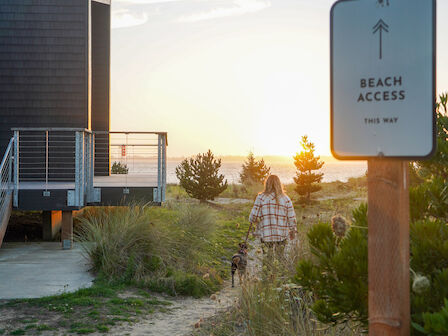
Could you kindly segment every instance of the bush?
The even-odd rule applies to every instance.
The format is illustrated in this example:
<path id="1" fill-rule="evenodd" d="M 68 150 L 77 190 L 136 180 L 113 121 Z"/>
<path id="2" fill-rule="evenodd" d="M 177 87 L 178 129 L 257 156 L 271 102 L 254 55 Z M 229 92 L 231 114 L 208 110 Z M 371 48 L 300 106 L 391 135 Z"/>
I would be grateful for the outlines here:
<path id="1" fill-rule="evenodd" d="M 299 261 L 295 281 L 314 294 L 318 299 L 312 304 L 312 308 L 320 322 L 335 324 L 345 323 L 350 320 L 359 322 L 366 327 L 368 318 L 367 303 L 368 292 L 367 283 L 367 206 L 364 204 L 354 210 L 352 221 L 354 226 L 346 234 L 342 240 L 337 239 L 329 223 L 319 223 L 311 228 L 307 236 L 309 241 L 311 252 L 315 258 Z"/>
<path id="2" fill-rule="evenodd" d="M 417 291 L 413 285 L 413 291 L 411 296 L 412 320 L 416 323 L 420 324 L 424 322 L 424 317 L 426 313 L 434 313 L 440 310 L 444 302 L 445 297 L 448 300 L 448 225 L 440 221 L 423 220 L 411 223 L 411 268 L 415 274 L 414 277 L 414 284 L 416 280 L 416 275 L 423 276 L 427 279 L 428 285 Z"/>
<path id="3" fill-rule="evenodd" d="M 413 323 L 414 328 L 420 332 L 426 335 L 448 335 L 448 300 L 445 298 L 445 304 L 440 312 L 432 313 L 423 313 L 423 319 L 424 325 L 423 327 L 416 323 Z"/>
<path id="4" fill-rule="evenodd" d="M 335 236 L 329 223 L 320 223 L 311 228 L 308 234 L 308 238 L 313 258 L 302 260 L 298 265 L 295 281 L 314 294 L 317 300 L 311 307 L 319 320 L 326 323 L 340 324 L 350 320 L 358 321 L 367 327 L 368 310 L 367 303 L 368 292 L 367 283 L 367 207 L 365 203 L 353 211 L 352 226 L 344 238 L 340 242 Z M 448 294 L 448 225 L 441 221 L 425 219 L 411 223 L 410 239 L 411 245 L 411 258 L 410 263 L 413 274 L 413 283 L 411 295 L 411 302 L 412 322 L 423 326 L 425 314 L 439 312 Z M 416 328 L 413 332 L 419 334 Z"/>
<path id="5" fill-rule="evenodd" d="M 448 180 L 446 181 L 440 177 L 432 177 L 431 179 L 410 188 L 410 215 L 412 221 L 422 219 L 426 217 L 430 217 L 448 220 Z"/>
<path id="6" fill-rule="evenodd" d="M 417 162 L 421 170 L 419 173 L 424 179 L 433 176 L 437 176 L 446 181 L 448 180 L 448 93 L 444 93 L 439 96 L 436 109 L 437 117 L 437 150 L 434 156 L 430 160 Z"/>
<path id="7" fill-rule="evenodd" d="M 180 184 L 186 191 L 188 195 L 201 201 L 212 200 L 224 191 L 227 187 L 227 180 L 224 181 L 224 176 L 218 172 L 221 165 L 221 159 L 215 160 L 214 156 L 210 150 L 207 153 L 199 154 L 194 158 L 186 159 L 176 168 L 176 175 L 180 182 Z"/>

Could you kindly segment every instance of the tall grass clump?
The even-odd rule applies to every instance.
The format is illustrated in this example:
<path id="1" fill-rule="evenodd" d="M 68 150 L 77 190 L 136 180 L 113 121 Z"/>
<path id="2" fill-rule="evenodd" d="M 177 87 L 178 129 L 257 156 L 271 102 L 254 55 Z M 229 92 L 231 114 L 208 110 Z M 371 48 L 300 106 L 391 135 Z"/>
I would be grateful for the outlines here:
<path id="1" fill-rule="evenodd" d="M 91 213 L 87 213 L 85 217 L 81 217 L 76 236 L 77 240 L 83 243 L 83 246 L 92 264 L 94 271 L 100 273 L 108 279 L 123 279 L 123 277 L 133 278 L 137 280 L 142 278 L 148 270 L 147 264 L 154 256 L 155 247 L 158 243 L 161 235 L 150 221 L 147 210 L 144 206 L 133 206 L 131 207 L 109 207 L 98 210 Z"/>
<path id="2" fill-rule="evenodd" d="M 212 210 L 207 207 L 189 204 L 176 207 L 172 209 L 135 205 L 128 207 L 110 207 L 99 210 L 88 211 L 80 220 L 76 236 L 77 240 L 81 242 L 92 264 L 94 271 L 110 282 L 134 284 L 149 287 L 150 289 L 175 295 L 179 294 L 200 297 L 218 289 L 221 280 L 212 267 L 207 254 L 212 245 L 212 239 L 216 230 L 216 222 Z"/>
<path id="3" fill-rule="evenodd" d="M 208 207 L 204 206 L 180 205 L 178 208 L 179 215 L 177 220 L 166 224 L 160 228 L 165 234 L 166 241 L 161 249 L 165 251 L 164 257 L 171 264 L 176 264 L 176 267 L 183 269 L 190 272 L 194 272 L 200 266 L 208 261 L 207 252 L 211 244 L 211 240 L 216 230 L 216 220 L 214 214 Z"/>

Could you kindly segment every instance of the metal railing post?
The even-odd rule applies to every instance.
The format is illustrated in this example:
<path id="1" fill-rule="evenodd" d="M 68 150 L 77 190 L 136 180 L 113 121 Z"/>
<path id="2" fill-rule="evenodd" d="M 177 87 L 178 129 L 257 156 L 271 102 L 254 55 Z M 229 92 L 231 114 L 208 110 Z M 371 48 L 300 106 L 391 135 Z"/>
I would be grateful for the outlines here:
<path id="1" fill-rule="evenodd" d="M 164 133 L 162 136 L 162 193 L 161 202 L 165 202 L 166 188 L 167 168 L 166 148 L 166 136 Z"/>
<path id="2" fill-rule="evenodd" d="M 45 167 L 45 191 L 48 191 L 48 164 L 49 148 L 48 144 L 49 138 L 49 134 L 48 129 L 46 132 L 45 130 L 46 138 L 46 147 L 45 152 L 46 150 Z"/>
<path id="3" fill-rule="evenodd" d="M 84 156 L 84 132 L 76 131 L 75 144 L 75 206 L 83 206 L 84 204 Z"/>
<path id="4" fill-rule="evenodd" d="M 84 174 L 84 178 L 85 176 L 83 183 L 85 190 L 86 194 L 85 197 L 87 200 L 90 189 L 88 183 L 90 180 L 90 175 L 89 177 L 90 171 L 90 167 L 89 169 L 90 161 L 90 138 L 89 133 L 85 133 L 84 136 L 85 139 L 84 144 L 84 156 L 83 154 L 84 165 L 83 170 Z"/>
<path id="5" fill-rule="evenodd" d="M 14 131 L 14 186 L 13 205 L 14 207 L 18 207 L 19 180 L 19 135 L 20 137 L 19 131 Z"/>
<path id="6" fill-rule="evenodd" d="M 94 188 L 93 184 L 94 170 L 94 133 L 89 133 L 91 134 L 87 134 L 86 157 L 86 178 L 87 198 L 87 202 L 93 202 L 94 200 Z"/>
<path id="7" fill-rule="evenodd" d="M 90 144 L 89 142 L 90 147 L 89 154 L 89 179 L 88 183 L 89 189 L 89 197 L 90 201 L 94 201 L 94 157 L 95 153 L 94 146 L 94 142 L 95 138 L 93 133 L 91 133 L 89 137 L 90 139 Z"/>
<path id="8" fill-rule="evenodd" d="M 162 135 L 158 133 L 158 160 L 157 179 L 157 200 L 153 200 L 156 202 L 162 202 L 162 153 Z"/>
<path id="9" fill-rule="evenodd" d="M 91 147 L 90 152 L 91 150 L 90 156 L 91 160 L 90 165 L 90 176 L 92 191 L 92 198 L 93 196 L 93 183 L 94 179 L 95 155 L 95 135 L 92 131 L 91 136 Z"/>

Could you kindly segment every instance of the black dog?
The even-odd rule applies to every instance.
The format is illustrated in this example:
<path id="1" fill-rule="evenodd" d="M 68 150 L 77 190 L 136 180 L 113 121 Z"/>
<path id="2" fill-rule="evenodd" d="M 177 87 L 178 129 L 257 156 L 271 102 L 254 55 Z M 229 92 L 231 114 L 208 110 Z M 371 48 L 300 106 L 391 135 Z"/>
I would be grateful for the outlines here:
<path id="1" fill-rule="evenodd" d="M 231 269 L 232 279 L 232 287 L 234 287 L 234 275 L 236 271 L 237 269 L 238 271 L 239 281 L 240 285 L 245 274 L 247 265 L 248 258 L 247 254 L 248 252 L 248 248 L 247 244 L 244 242 L 239 244 L 239 249 L 238 253 L 233 256 L 232 259 Z"/>

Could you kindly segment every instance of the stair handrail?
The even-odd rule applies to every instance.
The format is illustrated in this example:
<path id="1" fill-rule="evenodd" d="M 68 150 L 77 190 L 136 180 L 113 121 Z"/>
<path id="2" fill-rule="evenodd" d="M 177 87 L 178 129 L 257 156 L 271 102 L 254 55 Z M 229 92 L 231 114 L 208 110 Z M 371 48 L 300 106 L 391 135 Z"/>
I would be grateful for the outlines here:
<path id="1" fill-rule="evenodd" d="M 4 167 L 6 164 L 7 158 L 8 160 L 8 155 L 11 153 L 12 147 L 14 143 L 14 138 L 13 136 L 10 140 L 4 155 L 0 164 L 0 172 L 3 171 Z"/>
<path id="2" fill-rule="evenodd" d="M 12 188 L 12 173 L 13 161 L 14 159 L 12 155 L 12 151 L 14 143 L 14 138 L 11 139 L 7 147 L 4 155 L 0 164 L 0 219 L 1 219 L 5 211 L 4 207 L 6 206 L 8 200 L 7 197 L 11 194 Z"/>

